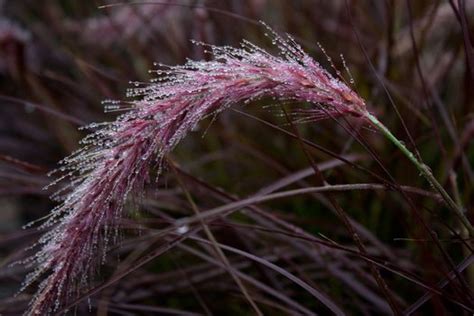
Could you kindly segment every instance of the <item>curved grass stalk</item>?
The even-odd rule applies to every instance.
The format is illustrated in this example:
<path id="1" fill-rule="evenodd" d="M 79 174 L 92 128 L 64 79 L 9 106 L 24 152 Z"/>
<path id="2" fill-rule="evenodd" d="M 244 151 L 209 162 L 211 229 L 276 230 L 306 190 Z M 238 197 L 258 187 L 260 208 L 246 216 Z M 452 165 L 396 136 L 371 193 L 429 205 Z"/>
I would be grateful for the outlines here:
<path id="1" fill-rule="evenodd" d="M 364 116 L 389 140 L 413 163 L 420 173 L 441 196 L 448 206 L 458 217 L 469 232 L 470 236 L 474 238 L 474 228 L 466 216 L 462 207 L 457 204 L 433 175 L 430 168 L 416 157 L 404 144 L 404 143 L 394 136 L 388 128 L 373 115 L 367 112 Z"/>
<path id="2" fill-rule="evenodd" d="M 460 208 L 437 181 L 427 166 L 421 162 L 375 117 L 368 112 L 364 100 L 345 83 L 333 76 L 314 60 L 291 38 L 283 38 L 273 33 L 273 41 L 280 50 L 280 54 L 276 56 L 249 42 L 243 41 L 241 48 L 205 46 L 214 55 L 210 61 L 189 61 L 183 65 L 175 66 L 160 65 L 156 71 L 157 77 L 151 84 L 135 83 L 135 88 L 130 90 L 128 95 L 136 100 L 125 102 L 110 101 L 105 105 L 108 110 L 128 110 L 113 122 L 88 125 L 93 132 L 82 141 L 83 147 L 65 159 L 58 171 L 61 176 L 56 182 L 64 184 L 54 197 L 62 202 L 51 212 L 51 217 L 41 226 L 50 230 L 38 241 L 39 251 L 28 261 L 36 268 L 25 280 L 24 287 L 29 286 L 42 276 L 48 276 L 41 282 L 26 314 L 46 315 L 55 313 L 88 285 L 97 268 L 105 258 L 109 244 L 117 242 L 119 221 L 124 214 L 128 196 L 141 196 L 145 185 L 151 181 L 150 169 L 154 166 L 160 167 L 165 156 L 191 131 L 206 117 L 215 115 L 236 104 L 247 104 L 251 101 L 272 98 L 280 102 L 293 101 L 314 105 L 310 110 L 295 111 L 305 119 L 316 121 L 325 118 L 339 116 L 350 116 L 367 119 L 401 150 L 440 193 L 450 208 L 455 211 L 474 237 L 474 230 Z"/>

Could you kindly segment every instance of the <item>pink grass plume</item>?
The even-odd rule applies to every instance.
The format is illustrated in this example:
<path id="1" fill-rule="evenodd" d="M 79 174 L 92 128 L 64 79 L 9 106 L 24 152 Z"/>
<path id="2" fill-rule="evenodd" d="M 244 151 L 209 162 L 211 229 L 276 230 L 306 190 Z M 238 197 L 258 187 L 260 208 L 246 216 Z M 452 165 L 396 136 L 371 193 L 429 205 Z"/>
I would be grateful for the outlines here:
<path id="1" fill-rule="evenodd" d="M 54 197 L 60 199 L 61 203 L 53 209 L 49 218 L 42 226 L 50 229 L 39 241 L 39 251 L 29 261 L 36 268 L 26 279 L 24 287 L 45 276 L 31 302 L 27 314 L 48 315 L 62 308 L 87 286 L 101 262 L 97 258 L 105 257 L 108 246 L 116 241 L 119 220 L 124 214 L 125 204 L 130 196 L 140 195 L 145 184 L 150 181 L 150 170 L 156 165 L 160 166 L 164 157 L 205 117 L 216 114 L 235 104 L 247 103 L 261 98 L 274 98 L 279 101 L 298 101 L 311 103 L 313 107 L 305 113 L 308 119 L 318 119 L 336 115 L 363 115 L 366 111 L 364 101 L 344 83 L 330 74 L 308 55 L 289 37 L 283 38 L 273 33 L 272 39 L 281 51 L 277 57 L 246 41 L 238 48 L 205 46 L 210 49 L 213 57 L 211 61 L 188 61 L 185 65 L 168 67 L 160 65 L 156 72 L 158 77 L 151 84 L 140 84 L 129 91 L 129 96 L 137 100 L 128 102 L 107 102 L 106 111 L 128 110 L 111 123 L 91 124 L 92 133 L 82 141 L 83 147 L 64 160 L 59 170 L 61 177 L 56 181 L 62 184 L 61 189 Z"/>

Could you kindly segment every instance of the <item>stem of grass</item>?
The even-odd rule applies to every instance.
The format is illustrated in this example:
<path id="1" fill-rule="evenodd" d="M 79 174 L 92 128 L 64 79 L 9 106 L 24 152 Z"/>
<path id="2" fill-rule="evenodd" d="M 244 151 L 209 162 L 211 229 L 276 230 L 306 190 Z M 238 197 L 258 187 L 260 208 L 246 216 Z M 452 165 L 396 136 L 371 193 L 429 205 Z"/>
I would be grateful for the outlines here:
<path id="1" fill-rule="evenodd" d="M 455 212 L 463 224 L 468 230 L 471 237 L 474 237 L 474 229 L 473 227 L 465 215 L 462 207 L 455 203 L 451 197 L 433 175 L 429 167 L 419 160 L 416 157 L 404 144 L 404 143 L 395 137 L 386 126 L 382 123 L 373 115 L 367 112 L 364 116 L 387 138 L 413 163 L 420 172 L 432 186 L 436 190 L 438 191 L 445 201 L 447 205 L 451 210 Z"/>

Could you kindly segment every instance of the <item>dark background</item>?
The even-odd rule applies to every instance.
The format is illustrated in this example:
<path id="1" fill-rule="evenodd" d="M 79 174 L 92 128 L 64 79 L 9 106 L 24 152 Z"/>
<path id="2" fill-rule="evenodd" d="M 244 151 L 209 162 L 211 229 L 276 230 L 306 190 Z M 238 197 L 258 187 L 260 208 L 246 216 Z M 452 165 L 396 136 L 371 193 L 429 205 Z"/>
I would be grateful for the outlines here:
<path id="1" fill-rule="evenodd" d="M 149 81 L 153 63 L 182 64 L 185 60 L 210 58 L 190 39 L 218 45 L 238 45 L 243 38 L 276 53 L 258 20 L 264 21 L 279 32 L 292 34 L 308 53 L 329 68 L 329 62 L 316 43 L 320 43 L 347 79 L 341 53 L 355 81 L 354 88 L 367 102 L 369 109 L 411 147 L 404 123 L 425 162 L 448 191 L 463 203 L 471 219 L 473 210 L 474 60 L 474 1 L 337 1 L 285 0 L 163 1 L 153 4 L 124 4 L 114 7 L 98 8 L 110 2 L 88 1 L 0 1 L 0 314 L 21 315 L 35 287 L 14 296 L 29 268 L 9 265 L 29 255 L 25 248 L 42 235 L 36 228 L 21 229 L 22 225 L 45 215 L 56 204 L 47 197 L 54 191 L 41 189 L 51 181 L 46 174 L 57 167 L 57 162 L 75 150 L 85 133 L 77 128 L 87 123 L 113 120 L 115 113 L 103 113 L 102 99 L 123 99 L 131 81 Z M 300 136 L 343 156 L 349 155 L 361 166 L 389 180 L 385 168 L 396 183 L 419 189 L 408 194 L 415 208 L 399 193 L 381 189 L 364 191 L 350 190 L 334 195 L 368 248 L 368 258 L 360 255 L 351 234 L 333 212 L 325 194 L 296 196 L 258 205 L 258 212 L 249 208 L 209 223 L 219 242 L 243 250 L 267 262 L 275 264 L 327 296 L 349 315 L 375 315 L 392 313 L 371 274 L 366 259 L 376 260 L 400 311 L 411 307 L 419 314 L 432 315 L 434 311 L 457 315 L 473 307 L 474 270 L 470 266 L 472 251 L 460 241 L 467 236 L 456 218 L 432 195 L 428 184 L 399 152 L 380 135 L 356 119 L 350 121 L 355 140 L 339 123 L 330 120 L 298 126 Z M 214 122 L 207 120 L 176 149 L 171 158 L 190 175 L 202 180 L 202 184 L 185 177 L 192 196 L 202 211 L 228 203 L 228 197 L 241 199 L 304 169 L 312 172 L 301 142 L 264 123 L 234 111 L 226 111 Z M 253 312 L 228 272 L 218 265 L 219 259 L 208 245 L 188 240 L 97 293 L 71 310 L 80 315 L 174 315 L 189 312 L 219 315 L 247 315 Z M 90 288 L 109 280 L 117 270 L 133 267 L 166 239 L 156 237 L 156 232 L 181 217 L 193 215 L 174 175 L 166 170 L 157 183 L 150 184 L 138 210 L 130 209 L 120 245 L 112 249 Z M 330 314 L 326 307 L 293 281 L 254 260 L 226 251 L 232 266 L 246 275 L 245 285 L 266 315 L 282 315 L 299 313 L 280 297 L 285 297 L 318 314 Z M 329 184 L 371 183 L 379 182 L 366 172 L 344 164 L 323 172 Z M 263 108 L 257 103 L 235 108 L 289 131 L 295 131 L 277 114 L 279 105 Z M 317 164 L 335 159 L 312 147 L 308 150 Z M 310 176 L 280 190 L 312 186 L 317 182 Z M 456 266 L 462 271 L 450 284 L 441 283 Z M 435 232 L 441 248 L 427 235 L 426 226 Z M 427 292 L 431 297 L 423 305 L 412 305 Z M 363 140 L 373 153 L 362 147 L 358 141 Z M 208 189 L 219 188 L 224 195 Z M 419 212 L 423 220 L 416 219 L 415 212 Z"/>

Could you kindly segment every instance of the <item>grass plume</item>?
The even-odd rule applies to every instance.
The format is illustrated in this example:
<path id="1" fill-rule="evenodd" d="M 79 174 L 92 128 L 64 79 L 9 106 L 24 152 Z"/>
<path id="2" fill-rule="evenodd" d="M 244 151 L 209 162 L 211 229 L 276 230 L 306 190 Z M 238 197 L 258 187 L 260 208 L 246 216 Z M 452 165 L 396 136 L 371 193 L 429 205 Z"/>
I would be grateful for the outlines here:
<path id="1" fill-rule="evenodd" d="M 289 37 L 285 39 L 273 33 L 273 41 L 280 50 L 280 55 L 275 56 L 248 42 L 243 42 L 241 48 L 208 46 L 214 58 L 210 61 L 188 61 L 185 65 L 168 67 L 161 65 L 154 83 L 144 85 L 136 83 L 137 87 L 130 90 L 128 95 L 140 100 L 129 102 L 107 102 L 106 110 L 120 110 L 125 107 L 128 111 L 112 123 L 91 124 L 88 128 L 95 130 L 82 141 L 83 148 L 64 160 L 59 172 L 63 174 L 58 181 L 65 184 L 54 197 L 63 201 L 52 212 L 50 217 L 43 227 L 52 227 L 40 240 L 41 250 L 31 259 L 37 268 L 26 280 L 25 287 L 47 272 L 30 306 L 29 314 L 47 314 L 55 311 L 82 287 L 88 283 L 99 263 L 96 258 L 105 255 L 111 236 L 116 238 L 118 221 L 123 215 L 124 206 L 131 193 L 139 195 L 146 183 L 150 181 L 151 166 L 161 166 L 164 157 L 206 116 L 214 115 L 233 105 L 269 97 L 281 100 L 291 100 L 311 103 L 316 106 L 306 113 L 314 120 L 334 115 L 349 115 L 360 116 L 366 113 L 364 101 L 344 83 L 335 78 L 308 55 Z"/>

